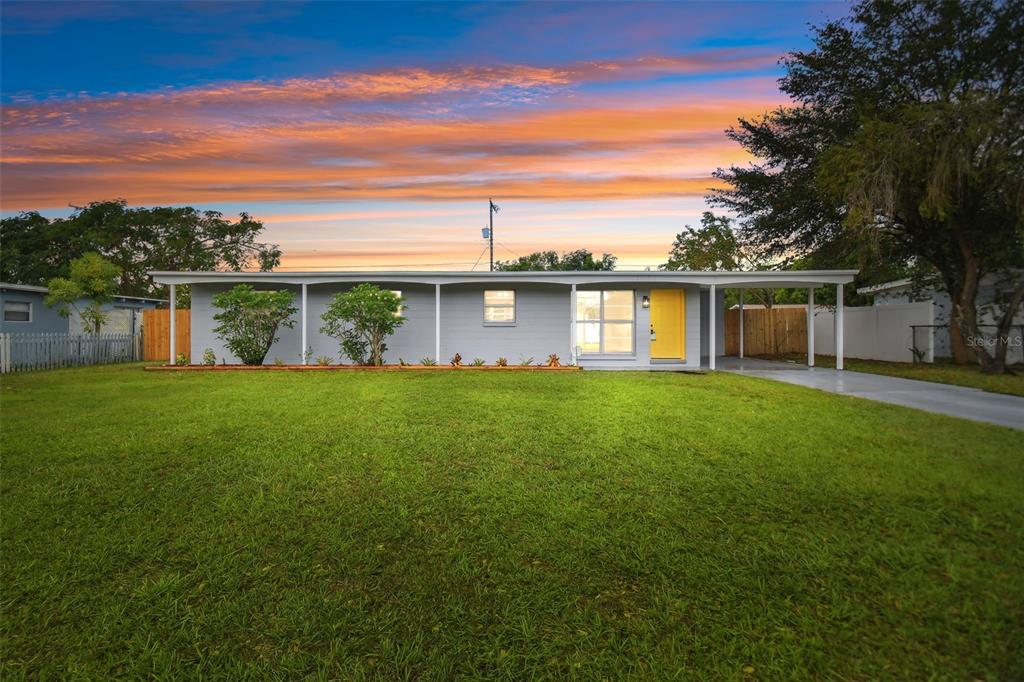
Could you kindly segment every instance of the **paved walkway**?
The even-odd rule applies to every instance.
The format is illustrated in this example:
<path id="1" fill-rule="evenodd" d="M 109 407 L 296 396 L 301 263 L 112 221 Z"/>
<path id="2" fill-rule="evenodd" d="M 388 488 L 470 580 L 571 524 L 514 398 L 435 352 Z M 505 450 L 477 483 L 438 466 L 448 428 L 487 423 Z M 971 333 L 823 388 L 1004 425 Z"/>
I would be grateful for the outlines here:
<path id="1" fill-rule="evenodd" d="M 845 394 L 973 420 L 987 422 L 1024 430 L 1024 398 L 1020 397 L 986 392 L 977 389 L 845 370 L 839 371 L 828 368 L 809 368 L 804 365 L 753 359 L 718 358 L 718 369 L 752 376 L 761 377 L 831 392 Z"/>

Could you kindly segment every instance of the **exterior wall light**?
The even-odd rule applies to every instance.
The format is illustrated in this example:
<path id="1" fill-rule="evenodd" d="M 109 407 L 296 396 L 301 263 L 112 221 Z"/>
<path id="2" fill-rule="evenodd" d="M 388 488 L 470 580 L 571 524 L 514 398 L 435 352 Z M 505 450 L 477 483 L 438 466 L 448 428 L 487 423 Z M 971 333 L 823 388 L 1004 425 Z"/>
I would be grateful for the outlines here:
<path id="1" fill-rule="evenodd" d="M 647 295 L 643 295 L 642 298 L 642 308 L 646 309 L 650 307 L 650 297 Z"/>

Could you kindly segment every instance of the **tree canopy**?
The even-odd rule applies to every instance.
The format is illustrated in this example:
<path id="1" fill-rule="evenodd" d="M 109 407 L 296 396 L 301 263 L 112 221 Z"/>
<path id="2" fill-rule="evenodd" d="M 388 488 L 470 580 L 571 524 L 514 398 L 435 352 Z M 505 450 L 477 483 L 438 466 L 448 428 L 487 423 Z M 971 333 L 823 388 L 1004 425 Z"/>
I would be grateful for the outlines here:
<path id="1" fill-rule="evenodd" d="M 154 286 L 146 273 L 150 270 L 238 270 L 254 268 L 269 270 L 279 264 L 281 252 L 277 245 L 257 241 L 264 228 L 263 223 L 242 212 L 235 221 L 216 211 L 202 211 L 189 207 L 130 207 L 122 200 L 94 202 L 76 209 L 68 218 L 49 219 L 36 212 L 26 212 L 0 221 L 0 279 L 24 284 L 45 285 L 51 278 L 67 276 L 72 259 L 90 252 L 97 253 L 119 267 L 118 292 L 125 295 L 150 296 L 162 293 L 162 288 Z"/>
<path id="2" fill-rule="evenodd" d="M 975 317 L 977 281 L 988 272 L 1024 267 L 1020 211 L 1024 201 L 1024 127 L 1024 4 L 983 0 L 971 3 L 897 0 L 865 0 L 854 7 L 850 16 L 815 29 L 815 49 L 788 55 L 780 87 L 794 102 L 755 119 L 742 119 L 727 134 L 758 158 L 753 164 L 720 169 L 715 175 L 731 185 L 711 195 L 712 204 L 734 211 L 743 223 L 741 238 L 789 262 L 814 258 L 820 266 L 872 262 L 879 272 L 906 267 L 923 276 L 934 276 L 954 300 L 951 335 L 957 357 L 990 364 L 984 348 L 968 346 L 966 339 L 979 336 Z"/>
<path id="3" fill-rule="evenodd" d="M 495 265 L 495 270 L 510 271 L 604 271 L 613 270 L 617 261 L 617 257 L 606 252 L 599 258 L 595 258 L 593 253 L 585 249 L 579 249 L 559 255 L 556 251 L 551 250 L 532 253 L 512 261 L 498 261 Z"/>

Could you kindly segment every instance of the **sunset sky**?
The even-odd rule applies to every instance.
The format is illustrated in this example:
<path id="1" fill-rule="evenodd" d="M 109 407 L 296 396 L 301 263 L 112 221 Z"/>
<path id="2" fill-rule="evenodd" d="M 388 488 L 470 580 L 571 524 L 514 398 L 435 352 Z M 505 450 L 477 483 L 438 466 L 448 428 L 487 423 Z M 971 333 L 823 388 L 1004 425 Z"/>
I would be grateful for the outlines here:
<path id="1" fill-rule="evenodd" d="M 496 222 L 496 258 L 506 259 L 535 250 L 584 248 L 619 255 L 621 267 L 633 268 L 662 263 L 676 232 L 698 220 L 714 168 L 745 160 L 742 152 L 722 134 L 739 116 L 751 116 L 785 102 L 775 85 L 784 52 L 810 47 L 809 26 L 847 13 L 841 3 L 446 4 L 220 3 L 2 3 L 2 178 L 0 206 L 4 215 L 35 209 L 49 216 L 67 215 L 70 204 L 121 197 L 134 205 L 191 205 L 235 215 L 243 210 L 267 223 L 266 239 L 283 247 L 282 269 L 346 269 L 351 268 L 470 269 L 481 255 L 489 195 L 503 208 Z"/>

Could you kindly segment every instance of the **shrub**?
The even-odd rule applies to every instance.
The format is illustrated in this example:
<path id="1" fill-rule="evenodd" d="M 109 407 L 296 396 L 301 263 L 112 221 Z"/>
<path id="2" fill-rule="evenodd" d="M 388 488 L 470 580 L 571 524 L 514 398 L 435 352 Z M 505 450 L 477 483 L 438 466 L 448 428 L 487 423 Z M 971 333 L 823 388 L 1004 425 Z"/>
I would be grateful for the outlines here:
<path id="1" fill-rule="evenodd" d="M 474 359 L 471 364 L 473 366 L 477 367 L 482 366 L 485 364 L 485 360 L 481 358 L 474 358 Z"/>
<path id="2" fill-rule="evenodd" d="M 410 364 L 402 358 L 400 356 L 399 361 L 399 366 L 406 367 L 404 366 L 409 366 Z"/>
<path id="3" fill-rule="evenodd" d="M 177 353 L 175 364 L 178 366 L 184 366 L 188 365 L 188 358 L 185 353 Z"/>
<path id="4" fill-rule="evenodd" d="M 450 359 L 450 365 L 453 367 L 460 367 L 462 364 L 462 358 L 461 354 L 457 353 Z"/>
<path id="5" fill-rule="evenodd" d="M 203 353 L 202 360 L 202 365 L 207 366 L 214 366 L 216 363 L 216 357 L 214 351 L 210 348 L 206 348 Z"/>
<path id="6" fill-rule="evenodd" d="M 405 319 L 399 314 L 403 307 L 400 299 L 394 292 L 369 284 L 360 284 L 346 292 L 336 294 L 321 318 L 324 323 L 321 332 L 339 340 L 342 352 L 356 364 L 366 364 L 381 365 L 383 355 L 386 350 L 384 339 L 404 323 Z"/>
<path id="7" fill-rule="evenodd" d="M 333 358 L 326 356 L 318 356 L 315 361 L 317 365 L 322 366 L 328 366 L 332 364 Z"/>
<path id="8" fill-rule="evenodd" d="M 220 324 L 213 330 L 225 343 L 226 347 L 246 365 L 261 365 L 277 337 L 279 326 L 294 328 L 295 320 L 288 319 L 299 310 L 292 305 L 294 294 L 286 290 L 259 291 L 247 284 L 240 284 L 229 290 L 215 295 L 212 300 L 213 306 L 222 310 L 212 317 Z"/>
<path id="9" fill-rule="evenodd" d="M 497 366 L 504 367 L 508 366 L 508 362 L 507 358 L 503 357 L 499 357 L 496 362 Z"/>
<path id="10" fill-rule="evenodd" d="M 438 364 L 436 359 L 427 357 L 421 359 L 420 364 L 423 366 L 435 366 Z"/>
<path id="11" fill-rule="evenodd" d="M 283 360 L 279 357 L 275 357 L 273 361 L 273 365 L 278 366 L 284 366 L 285 364 Z"/>
<path id="12" fill-rule="evenodd" d="M 546 363 L 548 367 L 560 367 L 560 357 L 556 354 L 551 354 L 548 359 L 547 363 Z"/>
<path id="13" fill-rule="evenodd" d="M 522 366 L 531 366 L 535 360 L 532 356 L 528 358 L 524 358 L 523 356 L 520 356 L 520 360 L 519 365 Z"/>

